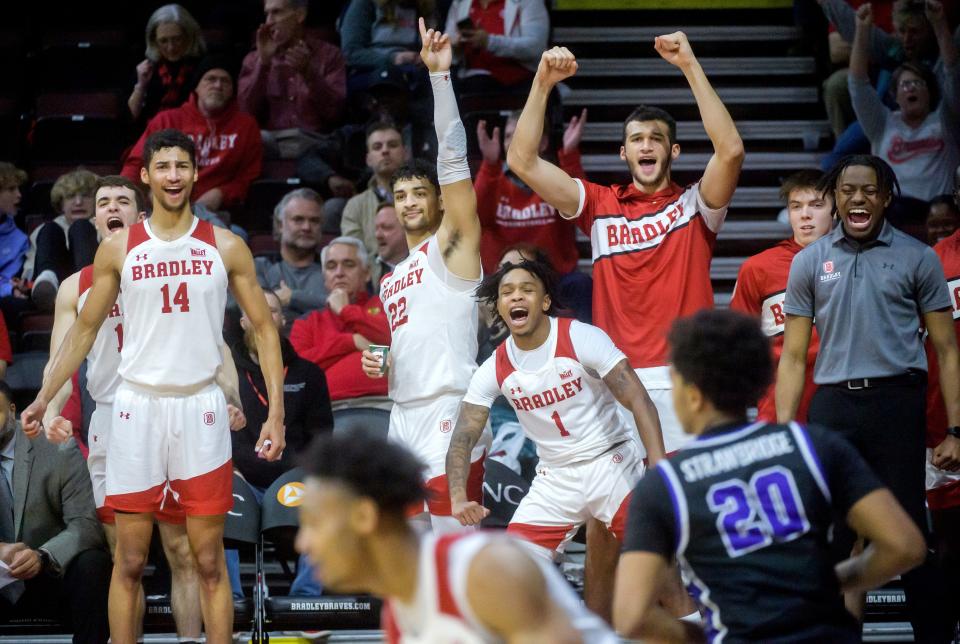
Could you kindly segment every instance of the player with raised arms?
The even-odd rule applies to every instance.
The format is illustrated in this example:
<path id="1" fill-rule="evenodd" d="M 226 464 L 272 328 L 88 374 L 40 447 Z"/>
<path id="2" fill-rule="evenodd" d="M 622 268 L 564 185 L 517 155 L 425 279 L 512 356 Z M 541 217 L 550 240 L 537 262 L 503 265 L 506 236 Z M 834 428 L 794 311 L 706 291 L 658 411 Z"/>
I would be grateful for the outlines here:
<path id="1" fill-rule="evenodd" d="M 257 280 L 250 250 L 240 238 L 193 216 L 189 198 L 198 174 L 194 141 L 177 130 L 161 130 L 146 140 L 141 180 L 151 188 L 152 218 L 110 236 L 101 243 L 94 262 L 93 284 L 80 311 L 48 369 L 36 400 L 21 414 L 25 431 L 37 431 L 49 402 L 90 352 L 102 325 L 123 291 L 124 339 L 118 373 L 122 379 L 115 394 L 106 469 L 106 506 L 115 510 L 117 541 L 109 605 L 111 637 L 114 644 L 132 644 L 137 640 L 139 589 L 151 538 L 155 513 L 163 510 L 171 494 L 184 509 L 188 541 L 200 578 L 200 601 L 207 641 L 222 644 L 232 641 L 233 606 L 224 561 L 222 539 L 226 512 L 232 507 L 232 464 L 226 400 L 214 380 L 222 362 L 222 328 L 228 286 L 253 324 L 271 408 L 256 446 L 269 461 L 278 459 L 284 447 L 282 369 L 278 336 Z"/>
<path id="2" fill-rule="evenodd" d="M 399 169 L 393 176 L 394 203 L 411 253 L 381 280 L 380 296 L 389 317 L 392 339 L 386 369 L 389 379 L 389 394 L 393 402 L 388 436 L 406 446 L 426 464 L 427 487 L 431 493 L 422 512 L 411 518 L 418 522 L 429 520 L 436 531 L 463 530 L 461 523 L 451 516 L 445 461 L 451 433 L 458 416 L 461 400 L 477 367 L 479 310 L 473 294 L 482 276 L 480 250 L 481 230 L 467 156 L 465 132 L 458 112 L 450 76 L 452 52 L 448 35 L 426 28 L 422 17 L 419 24 L 422 41 L 421 57 L 430 72 L 438 146 L 437 172 L 425 163 L 416 161 Z M 468 490 L 470 499 L 480 501 L 483 477 L 483 459 L 492 439 L 489 429 L 484 432 L 471 456 Z M 383 377 L 381 360 L 369 351 L 364 351 L 362 361 L 365 372 L 372 377 Z"/>

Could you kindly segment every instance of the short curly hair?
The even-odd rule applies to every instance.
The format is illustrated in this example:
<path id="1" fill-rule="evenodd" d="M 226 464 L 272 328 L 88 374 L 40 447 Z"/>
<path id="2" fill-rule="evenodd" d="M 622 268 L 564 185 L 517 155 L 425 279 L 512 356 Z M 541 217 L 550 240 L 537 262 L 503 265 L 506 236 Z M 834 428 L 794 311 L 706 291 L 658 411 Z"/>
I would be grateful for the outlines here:
<path id="1" fill-rule="evenodd" d="M 79 167 L 75 170 L 64 174 L 58 177 L 51 190 L 50 195 L 51 204 L 58 213 L 63 213 L 63 202 L 67 199 L 78 194 L 94 198 L 98 185 L 99 177 L 91 171 Z"/>
<path id="2" fill-rule="evenodd" d="M 726 310 L 703 310 L 690 317 L 683 318 L 674 323 L 668 336 L 672 366 L 684 380 L 697 386 L 716 408 L 729 414 L 743 415 L 748 407 L 754 406 L 772 382 L 773 366 L 769 339 L 763 333 L 757 319 L 734 311 Z"/>
<path id="3" fill-rule="evenodd" d="M 500 296 L 499 291 L 500 284 L 509 273 L 516 269 L 524 270 L 539 281 L 543 286 L 545 295 L 550 297 L 551 303 L 546 315 L 557 315 L 560 304 L 557 289 L 557 281 L 556 274 L 548 263 L 525 259 L 518 263 L 505 263 L 496 271 L 486 276 L 475 290 L 475 295 L 479 302 L 491 307 L 495 310 Z"/>
<path id="4" fill-rule="evenodd" d="M 370 498 L 383 513 L 403 519 L 408 506 L 426 501 L 428 495 L 422 479 L 424 467 L 413 454 L 403 447 L 367 430 L 345 433 L 334 433 L 321 436 L 314 440 L 308 449 L 302 464 L 308 475 L 342 484 L 360 496 Z"/>

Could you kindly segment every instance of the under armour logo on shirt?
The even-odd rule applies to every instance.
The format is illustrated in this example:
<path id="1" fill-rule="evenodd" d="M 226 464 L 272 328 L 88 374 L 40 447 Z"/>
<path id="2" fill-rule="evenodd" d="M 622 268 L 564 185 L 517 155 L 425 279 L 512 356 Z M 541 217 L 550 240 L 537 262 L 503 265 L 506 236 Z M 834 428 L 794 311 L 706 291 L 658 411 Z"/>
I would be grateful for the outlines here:
<path id="1" fill-rule="evenodd" d="M 513 388 L 511 387 L 510 391 L 511 395 L 515 395 L 521 393 L 522 393 L 522 389 L 518 387 L 517 388 Z"/>
<path id="2" fill-rule="evenodd" d="M 119 415 L 121 419 L 128 420 L 130 417 L 130 413 L 121 411 L 120 410 Z"/>
<path id="3" fill-rule="evenodd" d="M 147 260 L 148 257 L 147 254 L 137 254 L 135 257 L 136 261 Z"/>

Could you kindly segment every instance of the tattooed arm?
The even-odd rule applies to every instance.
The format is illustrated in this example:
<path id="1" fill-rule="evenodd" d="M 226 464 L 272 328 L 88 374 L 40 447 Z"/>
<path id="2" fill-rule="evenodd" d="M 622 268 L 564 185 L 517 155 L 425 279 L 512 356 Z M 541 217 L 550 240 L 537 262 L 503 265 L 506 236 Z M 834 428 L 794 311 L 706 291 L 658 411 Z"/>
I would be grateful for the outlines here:
<path id="1" fill-rule="evenodd" d="M 651 467 L 659 460 L 665 456 L 665 451 L 659 418 L 656 408 L 647 391 L 625 358 L 602 379 L 618 401 L 633 414 L 640 438 L 648 456 L 648 462 Z"/>
<path id="2" fill-rule="evenodd" d="M 476 502 L 468 500 L 466 487 L 470 466 L 471 453 L 480 438 L 489 416 L 489 408 L 464 402 L 461 407 L 457 423 L 450 441 L 446 458 L 446 470 L 452 506 L 452 515 L 465 526 L 476 525 L 489 514 L 489 510 Z"/>

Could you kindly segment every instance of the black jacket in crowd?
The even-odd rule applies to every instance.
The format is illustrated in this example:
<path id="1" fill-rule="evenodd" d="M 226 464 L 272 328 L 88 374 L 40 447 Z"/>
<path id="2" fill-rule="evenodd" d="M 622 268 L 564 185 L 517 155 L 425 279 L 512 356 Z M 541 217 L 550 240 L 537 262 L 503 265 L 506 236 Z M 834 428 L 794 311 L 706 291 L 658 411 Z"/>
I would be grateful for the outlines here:
<path id="1" fill-rule="evenodd" d="M 231 434 L 234 466 L 251 485 L 265 489 L 279 476 L 297 465 L 297 459 L 315 435 L 333 430 L 333 418 L 327 384 L 323 370 L 313 363 L 299 357 L 288 340 L 281 337 L 282 358 L 285 367 L 284 390 L 286 445 L 282 458 L 273 463 L 257 457 L 255 448 L 263 423 L 267 417 L 267 390 L 259 365 L 253 362 L 242 341 L 231 347 L 239 378 L 239 392 L 247 422 L 244 428 Z"/>

